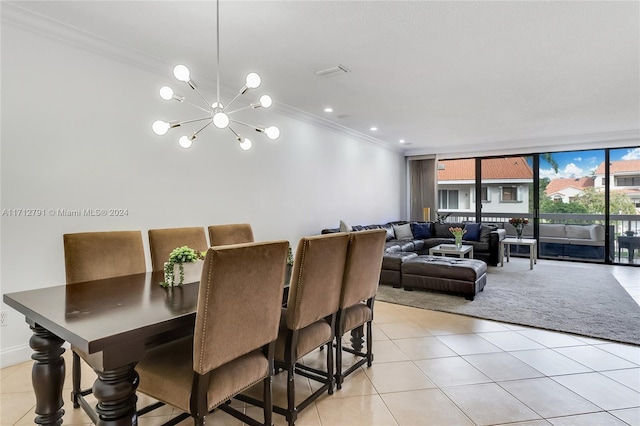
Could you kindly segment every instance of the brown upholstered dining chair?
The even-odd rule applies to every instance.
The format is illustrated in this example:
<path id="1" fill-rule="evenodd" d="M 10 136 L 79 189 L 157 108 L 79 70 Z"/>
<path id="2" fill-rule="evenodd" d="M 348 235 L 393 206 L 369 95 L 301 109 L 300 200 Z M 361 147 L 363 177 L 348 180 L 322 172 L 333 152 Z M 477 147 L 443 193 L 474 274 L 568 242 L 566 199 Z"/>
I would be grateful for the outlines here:
<path id="1" fill-rule="evenodd" d="M 373 304 L 378 287 L 386 235 L 385 230 L 368 230 L 370 231 L 352 232 L 349 236 L 349 243 L 340 299 L 339 309 L 337 314 L 335 331 L 336 347 L 336 381 L 337 389 L 341 388 L 344 378 L 355 371 L 366 362 L 369 367 L 373 364 L 372 339 Z M 364 325 L 366 323 L 366 353 L 342 345 L 342 336 L 347 332 Z M 342 371 L 342 350 L 362 358 L 346 371 Z"/>
<path id="2" fill-rule="evenodd" d="M 151 258 L 153 271 L 162 271 L 164 267 L 164 263 L 168 261 L 170 253 L 177 247 L 187 246 L 193 249 L 204 253 L 208 248 L 204 227 L 184 227 L 182 228 L 150 229 L 148 232 Z"/>
<path id="3" fill-rule="evenodd" d="M 262 380 L 264 396 L 264 425 L 272 424 L 271 380 L 273 373 L 273 355 L 278 332 L 288 241 L 276 241 L 209 248 L 205 259 L 199 289 L 194 331 L 194 335 L 156 347 L 148 351 L 136 367 L 140 380 L 138 391 L 186 412 L 168 424 L 174 424 L 191 415 L 198 426 L 204 424 L 206 415 L 216 407 L 251 425 L 263 424 L 226 404 L 234 395 Z"/>
<path id="4" fill-rule="evenodd" d="M 66 280 L 66 284 L 103 279 L 146 272 L 146 264 L 141 231 L 111 231 L 109 232 L 92 232 L 68 234 L 63 235 Z M 74 408 L 79 408 L 81 399 L 93 391 L 89 389 L 81 390 L 81 364 L 79 352 L 76 348 L 72 347 L 72 398 Z"/>
<path id="5" fill-rule="evenodd" d="M 235 224 L 213 225 L 208 227 L 210 246 L 216 246 L 254 242 L 254 237 L 251 225 L 247 223 L 243 223 L 241 224 Z"/>
<path id="6" fill-rule="evenodd" d="M 334 385 L 333 358 L 332 348 L 335 317 L 338 308 L 348 242 L 348 233 L 336 233 L 302 238 L 299 242 L 296 253 L 290 285 L 287 307 L 283 309 L 275 355 L 275 368 L 281 368 L 287 371 L 287 408 L 274 405 L 273 410 L 277 413 L 285 416 L 289 425 L 293 425 L 297 418 L 297 414 L 325 392 L 332 394 Z M 295 401 L 295 373 L 322 383 L 321 387 L 296 406 Z M 321 371 L 302 364 L 298 362 L 301 358 L 315 349 L 326 345 L 327 371 Z M 243 394 L 237 398 L 253 404 L 260 405 L 259 401 Z"/>

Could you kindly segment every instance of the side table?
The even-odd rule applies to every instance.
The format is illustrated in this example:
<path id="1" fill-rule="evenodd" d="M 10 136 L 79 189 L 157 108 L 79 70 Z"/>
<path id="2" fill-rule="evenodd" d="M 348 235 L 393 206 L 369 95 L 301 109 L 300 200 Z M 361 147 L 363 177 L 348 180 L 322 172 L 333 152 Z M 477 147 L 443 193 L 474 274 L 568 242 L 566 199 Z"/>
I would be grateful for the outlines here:
<path id="1" fill-rule="evenodd" d="M 532 270 L 534 264 L 537 264 L 537 239 L 528 239 L 524 238 L 520 239 L 516 238 L 504 238 L 500 244 L 500 266 L 503 267 L 503 263 L 506 249 L 507 263 L 510 259 L 510 245 L 518 245 L 529 246 L 530 254 L 530 269 Z"/>

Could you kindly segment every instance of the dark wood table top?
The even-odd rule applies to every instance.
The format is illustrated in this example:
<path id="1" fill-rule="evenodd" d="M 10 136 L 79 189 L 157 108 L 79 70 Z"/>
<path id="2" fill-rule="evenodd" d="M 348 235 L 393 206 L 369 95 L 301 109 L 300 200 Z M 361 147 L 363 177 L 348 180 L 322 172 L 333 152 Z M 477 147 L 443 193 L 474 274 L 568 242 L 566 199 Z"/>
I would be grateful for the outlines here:
<path id="1" fill-rule="evenodd" d="M 25 315 L 29 324 L 38 324 L 87 354 L 106 352 L 130 351 L 133 357 L 138 357 L 153 338 L 174 330 L 189 327 L 193 330 L 199 283 L 194 283 L 168 289 L 162 288 L 158 283 L 163 280 L 163 272 L 150 272 L 140 274 L 5 294 L 3 298 L 5 303 Z M 99 363 L 117 364 L 127 360 L 105 360 Z"/>

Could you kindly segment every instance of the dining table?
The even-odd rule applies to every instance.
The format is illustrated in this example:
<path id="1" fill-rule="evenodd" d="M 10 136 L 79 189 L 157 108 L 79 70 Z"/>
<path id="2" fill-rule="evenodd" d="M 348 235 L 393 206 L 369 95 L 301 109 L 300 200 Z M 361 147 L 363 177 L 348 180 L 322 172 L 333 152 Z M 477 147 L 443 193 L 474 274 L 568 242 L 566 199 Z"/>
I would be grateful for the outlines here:
<path id="1" fill-rule="evenodd" d="M 92 389 L 97 402 L 94 410 L 81 398 L 72 397 L 75 407 L 79 402 L 97 425 L 137 425 L 136 392 L 139 381 L 135 366 L 149 348 L 193 334 L 198 296 L 199 282 L 166 288 L 159 285 L 164 279 L 163 271 L 156 271 L 72 284 L 55 286 L 3 294 L 4 303 L 23 314 L 33 334 L 28 342 L 33 352 L 32 382 L 36 399 L 35 424 L 60 426 L 64 414 L 62 392 L 65 378 L 64 343 L 68 342 L 89 364 L 98 375 Z M 362 348 L 363 331 L 357 328 L 352 334 L 352 346 Z M 288 267 L 285 279 L 285 303 L 291 271 Z"/>
<path id="2" fill-rule="evenodd" d="M 158 284 L 164 280 L 164 273 L 159 271 L 10 293 L 3 296 L 4 303 L 24 314 L 33 334 L 28 342 L 33 352 L 32 382 L 36 398 L 35 424 L 60 425 L 64 414 L 62 392 L 65 377 L 64 342 L 68 342 L 74 349 L 82 353 L 85 359 L 97 373 L 97 379 L 93 386 L 93 394 L 97 401 L 95 423 L 103 425 L 126 425 L 137 424 L 135 392 L 139 381 L 135 366 L 149 348 L 193 333 L 199 286 L 198 282 L 165 289 Z"/>

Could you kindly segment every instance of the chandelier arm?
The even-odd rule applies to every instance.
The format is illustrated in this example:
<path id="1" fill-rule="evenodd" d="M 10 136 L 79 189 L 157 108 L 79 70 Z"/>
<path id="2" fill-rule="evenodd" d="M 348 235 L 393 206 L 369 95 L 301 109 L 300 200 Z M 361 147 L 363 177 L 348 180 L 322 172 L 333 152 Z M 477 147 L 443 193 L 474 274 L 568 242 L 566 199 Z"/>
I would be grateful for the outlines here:
<path id="1" fill-rule="evenodd" d="M 225 113 L 228 115 L 230 115 L 237 112 L 245 110 L 255 108 L 251 105 L 244 107 L 228 112 Z"/>
<path id="2" fill-rule="evenodd" d="M 209 109 L 204 108 L 198 105 L 186 100 L 182 101 L 202 111 L 207 113 L 211 113 L 211 110 Z"/>
<path id="3" fill-rule="evenodd" d="M 256 126 L 242 122 L 235 120 L 230 120 L 230 121 L 253 129 L 259 132 L 263 132 L 264 130 Z"/>
<path id="4" fill-rule="evenodd" d="M 210 116 L 208 117 L 200 118 L 188 120 L 182 121 L 179 122 L 178 125 L 187 124 L 200 121 L 208 120 L 212 120 L 212 117 Z"/>
<path id="5" fill-rule="evenodd" d="M 197 87 L 193 87 L 193 91 L 194 89 L 199 96 L 200 96 L 207 106 L 210 106 L 211 104 L 202 94 L 198 89 Z M 212 110 L 205 110 L 208 112 L 212 112 Z"/>
<path id="6" fill-rule="evenodd" d="M 240 138 L 240 135 L 230 127 L 227 128 L 238 138 Z"/>
<path id="7" fill-rule="evenodd" d="M 201 128 L 197 131 L 193 133 L 194 136 L 198 134 L 207 127 L 212 124 L 212 121 L 210 121 L 207 123 Z"/>
<path id="8" fill-rule="evenodd" d="M 227 109 L 238 97 L 244 93 L 243 91 L 239 91 L 236 95 L 226 106 Z"/>

